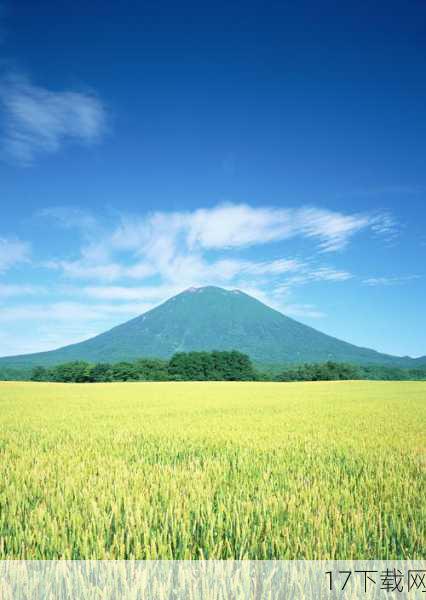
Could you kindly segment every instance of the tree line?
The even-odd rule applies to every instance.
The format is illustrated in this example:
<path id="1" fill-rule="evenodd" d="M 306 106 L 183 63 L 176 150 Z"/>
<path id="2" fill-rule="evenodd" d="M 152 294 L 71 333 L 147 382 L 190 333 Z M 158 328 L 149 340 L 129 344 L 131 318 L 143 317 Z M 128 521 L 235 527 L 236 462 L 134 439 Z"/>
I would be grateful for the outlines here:
<path id="1" fill-rule="evenodd" d="M 91 364 L 83 361 L 76 361 L 62 364 L 49 368 L 39 366 L 32 370 L 31 381 L 48 381 L 86 383 L 94 382 L 133 381 L 213 381 L 217 380 L 232 381 L 252 381 L 256 379 L 256 373 L 248 356 L 238 351 L 214 351 L 212 352 L 201 352 L 177 353 L 168 361 L 156 359 L 140 359 L 133 362 L 124 361 L 112 364 L 106 363 Z"/>
<path id="2" fill-rule="evenodd" d="M 275 375 L 275 380 L 280 381 L 315 381 L 338 380 L 387 380 L 391 381 L 408 380 L 426 380 L 426 367 L 410 369 L 406 369 L 395 367 L 373 365 L 369 366 L 361 366 L 345 363 L 341 363 L 330 361 L 323 363 L 302 364 L 298 366 L 288 367 Z"/>
<path id="3" fill-rule="evenodd" d="M 113 363 L 91 363 L 83 361 L 75 361 L 48 367 L 39 366 L 32 369 L 0 368 L 0 380 L 20 380 L 87 383 L 123 381 L 213 381 L 217 380 L 232 381 L 315 381 L 338 380 L 426 380 L 426 367 L 411 369 L 381 366 L 360 366 L 332 361 L 287 366 L 268 370 L 260 367 L 255 367 L 248 356 L 238 351 L 215 351 L 213 352 L 200 352 L 176 353 L 170 360 L 150 359 L 140 359 L 132 362 L 124 361 Z"/>

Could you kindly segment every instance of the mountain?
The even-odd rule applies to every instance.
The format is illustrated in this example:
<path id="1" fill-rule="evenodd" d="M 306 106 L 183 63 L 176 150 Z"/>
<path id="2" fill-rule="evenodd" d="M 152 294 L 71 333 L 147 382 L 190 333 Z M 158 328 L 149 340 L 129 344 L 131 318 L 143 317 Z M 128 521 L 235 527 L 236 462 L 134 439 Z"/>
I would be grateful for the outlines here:
<path id="1" fill-rule="evenodd" d="M 239 290 L 228 291 L 217 287 L 209 286 L 198 288 L 190 288 L 144 314 L 88 340 L 48 352 L 1 358 L 0 367 L 26 368 L 37 365 L 46 366 L 74 360 L 85 360 L 91 362 L 113 362 L 148 357 L 168 358 L 176 352 L 196 350 L 227 350 L 234 349 L 247 353 L 256 363 L 266 365 L 333 360 L 358 364 L 375 364 L 404 367 L 426 366 L 426 358 L 396 357 L 353 345 L 329 336 L 286 316 Z"/>

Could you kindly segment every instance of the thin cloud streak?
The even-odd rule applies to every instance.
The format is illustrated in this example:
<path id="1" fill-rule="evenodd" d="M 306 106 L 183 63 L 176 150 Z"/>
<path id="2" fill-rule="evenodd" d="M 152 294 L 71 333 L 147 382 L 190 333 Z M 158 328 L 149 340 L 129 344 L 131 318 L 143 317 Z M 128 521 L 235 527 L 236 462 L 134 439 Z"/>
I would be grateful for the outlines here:
<path id="1" fill-rule="evenodd" d="M 6 323 L 12 320 L 30 320 L 35 319 L 43 322 L 70 321 L 76 320 L 80 321 L 98 322 L 117 315 L 131 317 L 146 311 L 153 307 L 153 304 L 146 303 L 114 304 L 87 304 L 75 302 L 53 302 L 55 303 L 37 304 L 28 304 L 17 306 L 3 306 L 0 311 L 0 321 Z"/>
<path id="2" fill-rule="evenodd" d="M 364 284 L 372 287 L 379 286 L 387 286 L 400 285 L 411 282 L 411 281 L 420 279 L 422 277 L 419 275 L 409 275 L 405 276 L 380 277 L 373 277 L 363 280 Z"/>
<path id="3" fill-rule="evenodd" d="M 22 263 L 29 262 L 31 251 L 30 244 L 18 239 L 11 239 L 0 237 L 0 273 L 3 273 L 17 264 Z"/>
<path id="4" fill-rule="evenodd" d="M 5 118 L 5 124 L 3 134 L 3 157 L 24 166 L 31 165 L 39 155 L 57 153 L 65 143 L 71 141 L 89 145 L 99 140 L 106 128 L 106 110 L 99 98 L 91 94 L 69 91 L 52 91 L 33 84 L 23 75 L 10 75 L 0 80 L 0 106 Z"/>
<path id="5" fill-rule="evenodd" d="M 193 251 L 199 249 L 210 250 L 240 248 L 269 243 L 298 237 L 312 239 L 317 242 L 322 251 L 329 252 L 344 248 L 352 236 L 364 229 L 371 227 L 378 220 L 367 215 L 345 215 L 341 213 L 313 207 L 304 207 L 296 209 L 255 208 L 245 204 L 223 204 L 210 209 L 199 209 L 193 212 L 155 213 L 141 220 L 125 219 L 114 234 L 112 241 L 117 248 L 128 249 L 143 245 L 151 238 L 156 237 L 163 232 L 175 237 L 180 237 L 185 243 L 188 249 Z"/>
<path id="6" fill-rule="evenodd" d="M 44 294 L 46 291 L 44 287 L 40 286 L 31 285 L 11 284 L 4 284 L 0 283 L 0 299 L 15 297 L 21 297 L 35 295 Z"/>
<path id="7" fill-rule="evenodd" d="M 109 231 L 100 229 L 93 235 L 94 226 L 92 217 L 57 209 L 44 211 L 44 215 L 60 217 L 61 226 L 82 228 L 87 243 L 81 249 L 80 257 L 74 260 L 54 259 L 45 264 L 50 268 L 60 270 L 67 277 L 113 282 L 125 279 L 141 280 L 158 275 L 166 281 L 191 285 L 194 281 L 214 279 L 224 282 L 244 276 L 277 275 L 292 271 L 306 271 L 305 261 L 294 258 L 279 258 L 271 261 L 253 262 L 224 257 L 207 259 L 207 255 L 213 253 L 227 253 L 249 247 L 264 245 L 297 237 L 313 242 L 317 247 L 317 253 L 331 253 L 344 248 L 355 234 L 371 229 L 375 235 L 388 235 L 391 225 L 386 214 L 382 219 L 377 215 L 347 215 L 323 209 L 306 207 L 298 209 L 255 208 L 241 204 L 226 204 L 207 209 L 199 209 L 192 212 L 154 213 L 139 217 L 123 217 L 120 223 Z M 339 276 L 327 274 L 325 266 L 317 276 L 317 280 L 342 280 L 349 277 L 344 273 Z"/>

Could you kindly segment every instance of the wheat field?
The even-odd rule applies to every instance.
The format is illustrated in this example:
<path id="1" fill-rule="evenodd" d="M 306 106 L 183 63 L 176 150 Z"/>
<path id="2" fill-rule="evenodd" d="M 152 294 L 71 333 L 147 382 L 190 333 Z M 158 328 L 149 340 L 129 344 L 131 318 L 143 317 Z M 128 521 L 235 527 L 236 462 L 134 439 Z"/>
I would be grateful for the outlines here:
<path id="1" fill-rule="evenodd" d="M 426 382 L 222 383 L 175 383 L 52 384 L 0 382 L 0 559 L 160 559 L 367 559 L 426 558 L 426 489 L 425 466 Z"/>

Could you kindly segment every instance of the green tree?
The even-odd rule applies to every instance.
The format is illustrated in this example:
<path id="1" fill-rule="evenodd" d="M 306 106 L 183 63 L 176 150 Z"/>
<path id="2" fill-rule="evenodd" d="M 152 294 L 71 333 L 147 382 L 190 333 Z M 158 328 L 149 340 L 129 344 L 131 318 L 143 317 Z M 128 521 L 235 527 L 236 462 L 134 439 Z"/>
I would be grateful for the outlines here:
<path id="1" fill-rule="evenodd" d="M 32 370 L 31 378 L 31 381 L 36 381 L 41 382 L 50 380 L 49 379 L 49 372 L 45 367 L 40 366 L 36 367 Z"/>

